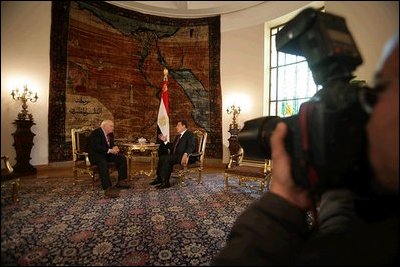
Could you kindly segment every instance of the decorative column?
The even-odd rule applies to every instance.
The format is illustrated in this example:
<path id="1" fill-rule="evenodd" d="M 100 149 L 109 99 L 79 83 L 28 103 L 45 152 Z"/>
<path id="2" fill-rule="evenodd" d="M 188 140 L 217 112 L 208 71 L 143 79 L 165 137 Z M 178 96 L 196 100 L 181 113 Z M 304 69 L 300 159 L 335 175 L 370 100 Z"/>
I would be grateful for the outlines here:
<path id="1" fill-rule="evenodd" d="M 15 175 L 25 175 L 36 174 L 37 170 L 30 163 L 30 158 L 31 150 L 33 146 L 33 139 L 35 134 L 31 132 L 31 127 L 36 124 L 31 120 L 20 120 L 16 119 L 13 124 L 16 124 L 17 130 L 12 134 L 14 138 L 14 142 L 13 146 L 15 147 L 16 153 L 16 163 L 13 167 Z"/>

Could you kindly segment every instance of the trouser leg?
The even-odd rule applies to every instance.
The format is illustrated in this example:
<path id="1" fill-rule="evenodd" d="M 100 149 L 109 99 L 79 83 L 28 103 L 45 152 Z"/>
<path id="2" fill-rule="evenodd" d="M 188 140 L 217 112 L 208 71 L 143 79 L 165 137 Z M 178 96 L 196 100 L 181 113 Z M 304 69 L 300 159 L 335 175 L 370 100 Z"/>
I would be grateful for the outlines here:
<path id="1" fill-rule="evenodd" d="M 94 163 L 97 167 L 99 172 L 99 175 L 101 182 L 102 187 L 104 190 L 112 186 L 112 184 L 109 175 L 108 164 L 106 159 L 99 159 L 98 161 Z"/>
<path id="2" fill-rule="evenodd" d="M 157 178 L 156 176 L 157 179 L 161 179 L 161 173 L 163 172 L 162 169 L 165 164 L 166 161 L 169 155 L 161 155 L 159 158 L 157 168 L 156 174 Z"/>
<path id="3" fill-rule="evenodd" d="M 164 184 L 168 184 L 169 182 L 172 171 L 173 165 L 177 163 L 178 163 L 177 158 L 175 155 L 168 155 L 164 157 L 162 157 L 161 163 L 159 167 L 159 171 L 158 175 L 160 176 L 163 181 Z"/>
<path id="4" fill-rule="evenodd" d="M 125 156 L 121 154 L 116 154 L 118 155 L 111 155 L 109 159 L 109 161 L 111 161 L 115 162 L 118 173 L 118 180 L 123 180 L 127 179 L 127 161 Z"/>

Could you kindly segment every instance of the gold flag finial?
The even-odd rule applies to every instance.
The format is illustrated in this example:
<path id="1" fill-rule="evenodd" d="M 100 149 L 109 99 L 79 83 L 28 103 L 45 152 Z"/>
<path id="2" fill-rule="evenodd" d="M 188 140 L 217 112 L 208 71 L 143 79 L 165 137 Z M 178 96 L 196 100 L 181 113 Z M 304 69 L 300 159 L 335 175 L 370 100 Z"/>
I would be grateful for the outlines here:
<path id="1" fill-rule="evenodd" d="M 166 81 L 168 80 L 168 69 L 166 68 L 165 67 L 163 71 L 164 75 L 163 80 Z"/>

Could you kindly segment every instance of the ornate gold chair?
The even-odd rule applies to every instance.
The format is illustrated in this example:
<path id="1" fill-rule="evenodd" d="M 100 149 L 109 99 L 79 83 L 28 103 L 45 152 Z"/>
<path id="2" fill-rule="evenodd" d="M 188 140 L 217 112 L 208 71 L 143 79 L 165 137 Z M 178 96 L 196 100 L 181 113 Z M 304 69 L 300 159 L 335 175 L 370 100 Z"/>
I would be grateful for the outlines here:
<path id="1" fill-rule="evenodd" d="M 230 156 L 230 160 L 224 172 L 225 186 L 228 190 L 229 186 L 228 179 L 230 178 L 228 177 L 237 178 L 240 186 L 246 186 L 255 187 L 247 182 L 259 182 L 260 186 L 259 188 L 262 193 L 265 189 L 269 189 L 271 182 L 272 176 L 271 172 L 272 168 L 272 160 L 268 159 L 262 160 L 246 159 L 244 156 L 244 152 L 243 148 L 240 148 L 238 154 L 232 155 Z"/>
<path id="2" fill-rule="evenodd" d="M 98 169 L 96 165 L 91 165 L 88 154 L 87 148 L 88 140 L 89 136 L 94 129 L 93 127 L 83 127 L 78 129 L 74 128 L 71 129 L 72 153 L 74 165 L 73 169 L 74 175 L 74 184 L 78 183 L 78 173 L 83 174 L 88 174 L 91 178 L 93 186 L 98 179 L 97 177 L 98 173 Z M 108 166 L 111 171 L 115 171 L 116 169 L 115 163 L 110 162 Z"/>
<path id="3" fill-rule="evenodd" d="M 175 164 L 173 167 L 173 171 L 172 175 L 178 176 L 179 178 L 180 185 L 183 185 L 186 177 L 188 177 L 192 173 L 198 173 L 197 180 L 198 184 L 202 183 L 202 173 L 204 161 L 206 144 L 207 140 L 207 132 L 203 130 L 195 130 L 194 133 L 196 137 L 196 149 L 194 153 L 188 154 L 189 158 L 196 158 L 196 162 L 188 164 L 185 167 L 180 164 Z"/>
<path id="4" fill-rule="evenodd" d="M 19 201 L 18 196 L 19 186 L 20 188 L 19 181 L 21 180 L 14 175 L 14 171 L 9 161 L 9 157 L 5 155 L 1 155 L 2 162 L 1 173 L 1 188 L 5 188 L 9 185 L 13 186 L 12 187 L 12 194 L 11 196 L 14 203 L 18 201 Z M 1 198 L 7 198 L 2 195 Z M 4 163 L 4 168 L 3 166 Z"/>

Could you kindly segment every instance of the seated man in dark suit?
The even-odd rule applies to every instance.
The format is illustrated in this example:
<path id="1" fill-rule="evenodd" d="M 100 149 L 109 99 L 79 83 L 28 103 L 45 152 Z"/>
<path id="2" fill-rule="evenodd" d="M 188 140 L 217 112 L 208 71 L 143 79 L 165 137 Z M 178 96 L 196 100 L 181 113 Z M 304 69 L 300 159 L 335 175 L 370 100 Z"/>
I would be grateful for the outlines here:
<path id="1" fill-rule="evenodd" d="M 169 182 L 172 171 L 173 165 L 179 163 L 183 165 L 187 165 L 189 161 L 189 154 L 194 152 L 195 148 L 195 136 L 192 132 L 187 129 L 187 125 L 186 121 L 180 120 L 176 125 L 176 130 L 178 134 L 175 139 L 173 143 L 167 141 L 167 137 L 161 134 L 157 137 L 162 141 L 159 149 L 162 150 L 169 149 L 170 153 L 166 154 L 160 155 L 158 163 L 157 173 L 157 177 L 150 183 L 152 185 L 161 184 L 156 187 L 159 188 L 166 188 L 170 187 L 170 182 Z M 196 159 L 190 159 L 191 161 Z"/>
<path id="2" fill-rule="evenodd" d="M 112 187 L 112 185 L 109 174 L 108 166 L 108 162 L 115 162 L 118 173 L 118 182 L 116 185 L 117 188 L 130 188 L 130 186 L 127 182 L 127 162 L 126 158 L 123 154 L 119 153 L 120 151 L 118 147 L 114 145 L 114 134 L 113 136 L 114 124 L 112 120 L 104 120 L 101 124 L 100 128 L 95 129 L 90 135 L 88 143 L 88 147 L 89 159 L 92 165 L 96 165 L 98 167 L 101 184 L 106 196 L 111 197 L 118 197 L 119 193 L 118 189 Z"/>

